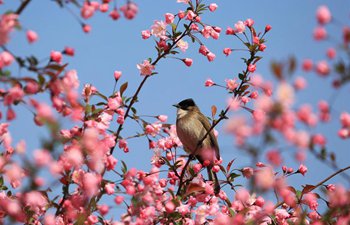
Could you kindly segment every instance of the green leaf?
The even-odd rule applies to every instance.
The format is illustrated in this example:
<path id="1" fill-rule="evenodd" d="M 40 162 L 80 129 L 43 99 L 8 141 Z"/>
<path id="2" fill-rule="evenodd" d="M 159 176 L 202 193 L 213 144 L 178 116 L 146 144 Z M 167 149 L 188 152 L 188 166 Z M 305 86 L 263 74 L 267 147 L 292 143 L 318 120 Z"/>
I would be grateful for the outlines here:
<path id="1" fill-rule="evenodd" d="M 177 33 L 176 32 L 177 27 L 176 24 L 172 23 L 169 25 L 171 25 L 173 34 Z"/>
<path id="2" fill-rule="evenodd" d="M 241 176 L 241 175 L 235 173 L 231 173 L 228 178 L 229 181 L 232 182 L 233 182 L 235 178 Z"/>
<path id="3" fill-rule="evenodd" d="M 121 169 L 123 174 L 125 174 L 127 171 L 127 165 L 126 164 L 123 160 L 121 161 L 122 165 L 122 169 Z"/>
<path id="4" fill-rule="evenodd" d="M 40 86 L 44 86 L 43 85 L 45 82 L 45 77 L 41 74 L 39 74 L 38 77 L 38 82 Z"/>
<path id="5" fill-rule="evenodd" d="M 125 91 L 126 90 L 128 86 L 128 82 L 125 82 L 125 83 L 121 85 L 120 90 L 120 95 L 122 96 Z"/>
<path id="6" fill-rule="evenodd" d="M 231 160 L 228 164 L 226 168 L 226 171 L 230 171 L 230 169 L 232 165 L 235 160 L 234 158 L 233 160 Z"/>
<path id="7" fill-rule="evenodd" d="M 131 112 L 132 110 L 133 114 L 137 114 L 137 110 L 133 107 L 131 107 Z"/>
<path id="8" fill-rule="evenodd" d="M 303 188 L 302 192 L 300 193 L 304 194 L 308 193 L 315 189 L 316 186 L 312 185 L 305 185 Z"/>
<path id="9" fill-rule="evenodd" d="M 244 76 L 245 78 L 244 74 L 240 73 L 239 72 L 238 76 L 240 80 L 244 80 Z"/>
<path id="10" fill-rule="evenodd" d="M 108 98 L 99 92 L 97 90 L 95 94 L 96 95 L 102 98 L 106 101 L 108 101 Z"/>

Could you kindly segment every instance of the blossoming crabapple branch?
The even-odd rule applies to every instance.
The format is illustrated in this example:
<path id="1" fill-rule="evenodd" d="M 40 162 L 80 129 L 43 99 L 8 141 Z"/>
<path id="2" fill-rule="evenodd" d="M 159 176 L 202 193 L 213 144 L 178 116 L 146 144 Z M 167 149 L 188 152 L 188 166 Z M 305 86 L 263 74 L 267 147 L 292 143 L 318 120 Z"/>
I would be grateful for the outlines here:
<path id="1" fill-rule="evenodd" d="M 311 187 L 307 189 L 307 192 L 305 193 L 308 193 L 319 187 L 329 180 L 336 176 L 336 175 L 341 174 L 345 171 L 349 169 L 350 169 L 350 166 L 348 166 L 339 170 L 327 177 L 326 178 L 315 185 L 311 185 Z M 275 205 L 275 208 L 277 208 L 283 205 L 284 202 L 280 202 Z"/>
<path id="2" fill-rule="evenodd" d="M 151 64 L 153 66 L 155 66 L 158 62 L 161 59 L 171 52 L 172 48 L 182 39 L 187 35 L 190 33 L 190 29 L 191 25 L 193 22 L 191 21 L 188 26 L 187 26 L 185 31 L 181 34 L 179 38 L 174 41 L 173 42 L 170 46 L 169 50 L 167 51 L 165 51 L 156 58 Z M 128 106 L 127 107 L 124 117 L 124 121 L 129 115 L 129 113 L 133 105 L 137 100 L 138 95 L 146 81 L 150 76 L 145 76 L 138 87 L 131 100 Z M 119 135 L 123 127 L 123 124 L 120 124 L 115 135 L 115 140 L 116 144 L 119 138 Z M 110 153 L 112 155 L 116 145 L 115 146 L 111 148 Z"/>

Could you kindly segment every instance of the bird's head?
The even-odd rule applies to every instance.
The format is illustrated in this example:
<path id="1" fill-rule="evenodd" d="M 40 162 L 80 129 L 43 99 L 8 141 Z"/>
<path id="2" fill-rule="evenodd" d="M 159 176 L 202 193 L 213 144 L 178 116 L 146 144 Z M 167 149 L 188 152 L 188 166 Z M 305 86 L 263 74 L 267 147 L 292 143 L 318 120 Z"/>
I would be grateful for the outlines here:
<path id="1" fill-rule="evenodd" d="M 193 99 L 189 98 L 182 101 L 177 104 L 173 105 L 175 107 L 178 109 L 177 114 L 179 118 L 180 118 L 188 113 L 193 112 L 199 111 L 199 109 L 195 103 Z"/>

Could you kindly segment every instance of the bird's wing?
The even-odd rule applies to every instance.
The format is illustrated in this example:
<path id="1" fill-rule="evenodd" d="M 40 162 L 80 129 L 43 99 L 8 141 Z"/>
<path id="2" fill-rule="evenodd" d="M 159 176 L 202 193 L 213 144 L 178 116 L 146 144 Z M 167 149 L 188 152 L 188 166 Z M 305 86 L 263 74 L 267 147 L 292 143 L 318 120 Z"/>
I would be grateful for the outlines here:
<path id="1" fill-rule="evenodd" d="M 216 156 L 219 161 L 220 159 L 220 153 L 218 144 L 217 139 L 214 134 L 214 133 L 213 129 L 209 134 L 210 140 L 212 144 L 212 148 L 216 149 L 215 150 Z M 211 125 L 208 119 L 201 113 L 200 114 L 198 117 L 198 119 L 204 127 L 207 133 L 211 127 Z M 205 132 L 204 135 L 206 134 Z"/>

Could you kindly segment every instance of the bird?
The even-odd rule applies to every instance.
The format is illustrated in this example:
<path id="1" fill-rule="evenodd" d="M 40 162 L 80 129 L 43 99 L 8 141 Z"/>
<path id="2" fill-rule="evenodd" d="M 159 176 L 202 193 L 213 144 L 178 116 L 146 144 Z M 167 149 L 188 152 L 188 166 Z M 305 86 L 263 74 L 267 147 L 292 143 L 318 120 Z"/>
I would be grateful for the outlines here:
<path id="1" fill-rule="evenodd" d="M 212 129 L 209 133 L 211 125 L 207 117 L 202 114 L 198 106 L 197 106 L 192 98 L 188 98 L 172 106 L 177 107 L 176 130 L 177 134 L 179 138 L 183 145 L 184 150 L 192 156 L 195 156 L 202 165 L 206 161 L 211 163 L 207 165 L 208 177 L 210 181 L 214 182 L 214 190 L 216 194 L 220 192 L 220 185 L 216 173 L 212 171 L 214 164 L 214 159 L 220 160 L 220 153 L 217 139 Z M 204 136 L 208 133 L 204 140 L 200 143 Z M 213 179 L 214 176 L 215 182 Z"/>

